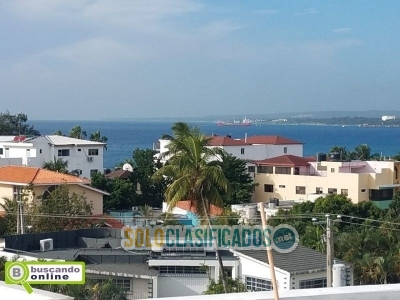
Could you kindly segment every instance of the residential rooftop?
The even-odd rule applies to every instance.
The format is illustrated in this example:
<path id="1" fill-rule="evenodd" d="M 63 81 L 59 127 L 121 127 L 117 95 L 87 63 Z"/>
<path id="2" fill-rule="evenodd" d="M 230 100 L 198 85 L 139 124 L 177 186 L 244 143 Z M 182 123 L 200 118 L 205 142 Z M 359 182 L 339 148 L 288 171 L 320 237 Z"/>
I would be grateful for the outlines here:
<path id="1" fill-rule="evenodd" d="M 62 173 L 39 168 L 38 167 L 16 166 L 5 166 L 0 168 L 0 182 L 5 183 L 11 183 L 25 185 L 33 184 L 34 185 L 63 184 L 89 184 L 90 180 L 67 174 Z"/>
<path id="2" fill-rule="evenodd" d="M 43 135 L 45 136 L 35 137 L 31 139 L 25 141 L 29 142 L 34 143 L 38 141 L 43 138 L 47 140 L 49 144 L 56 146 L 83 146 L 87 145 L 88 146 L 103 146 L 106 144 L 105 143 L 94 141 L 79 139 L 56 135 Z"/>
<path id="3" fill-rule="evenodd" d="M 257 165 L 276 166 L 309 166 L 309 163 L 315 161 L 315 158 L 311 157 L 301 157 L 293 155 L 281 155 L 283 156 L 279 156 L 266 159 L 262 160 L 254 161 L 252 162 Z"/>

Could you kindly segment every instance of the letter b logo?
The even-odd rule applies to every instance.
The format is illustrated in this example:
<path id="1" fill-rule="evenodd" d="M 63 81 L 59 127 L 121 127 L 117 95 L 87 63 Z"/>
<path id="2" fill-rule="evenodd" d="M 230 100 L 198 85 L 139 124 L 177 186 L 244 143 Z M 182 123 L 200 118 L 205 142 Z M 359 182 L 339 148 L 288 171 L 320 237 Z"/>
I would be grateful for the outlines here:
<path id="1" fill-rule="evenodd" d="M 21 273 L 21 269 L 17 267 L 13 267 L 12 272 L 12 277 L 15 278 L 20 278 L 22 274 Z"/>

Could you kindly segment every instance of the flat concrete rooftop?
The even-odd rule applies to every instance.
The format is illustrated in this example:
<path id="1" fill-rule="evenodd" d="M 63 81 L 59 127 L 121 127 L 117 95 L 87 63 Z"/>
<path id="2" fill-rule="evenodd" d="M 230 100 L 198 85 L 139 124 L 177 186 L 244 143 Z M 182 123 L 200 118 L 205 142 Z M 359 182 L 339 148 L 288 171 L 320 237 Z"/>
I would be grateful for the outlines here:
<path id="1" fill-rule="evenodd" d="M 318 300 L 322 299 L 327 300 L 396 300 L 400 299 L 400 284 L 390 284 L 386 285 L 353 286 L 334 288 L 310 289 L 292 290 L 280 292 L 279 296 L 280 300 Z M 274 300 L 273 292 L 248 292 L 246 293 L 236 293 L 212 295 L 204 295 L 185 297 L 158 298 L 156 299 L 171 300 L 173 299 L 178 300 L 182 299 L 183 300 Z"/>

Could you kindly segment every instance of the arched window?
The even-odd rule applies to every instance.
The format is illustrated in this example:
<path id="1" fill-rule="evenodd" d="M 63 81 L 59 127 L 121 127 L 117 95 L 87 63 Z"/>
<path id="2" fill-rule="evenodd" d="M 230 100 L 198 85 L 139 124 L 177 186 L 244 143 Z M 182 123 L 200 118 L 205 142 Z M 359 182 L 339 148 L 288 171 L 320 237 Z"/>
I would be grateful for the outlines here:
<path id="1" fill-rule="evenodd" d="M 394 167 L 395 179 L 398 179 L 398 170 L 396 166 Z"/>
<path id="2" fill-rule="evenodd" d="M 56 185 L 51 185 L 53 186 L 50 186 L 47 188 L 46 189 L 43 193 L 42 196 L 42 200 L 43 200 L 47 199 L 50 195 L 57 187 Z"/>

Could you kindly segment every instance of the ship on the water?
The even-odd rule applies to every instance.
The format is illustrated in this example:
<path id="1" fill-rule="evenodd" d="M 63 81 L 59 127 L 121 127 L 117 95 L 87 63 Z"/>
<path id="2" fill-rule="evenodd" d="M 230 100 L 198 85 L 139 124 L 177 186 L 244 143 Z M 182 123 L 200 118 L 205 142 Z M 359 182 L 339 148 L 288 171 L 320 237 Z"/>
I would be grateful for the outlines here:
<path id="1" fill-rule="evenodd" d="M 217 121 L 217 125 L 220 126 L 249 126 L 251 125 L 251 121 L 245 117 L 242 121 L 233 120 L 233 122 L 231 122 Z"/>

